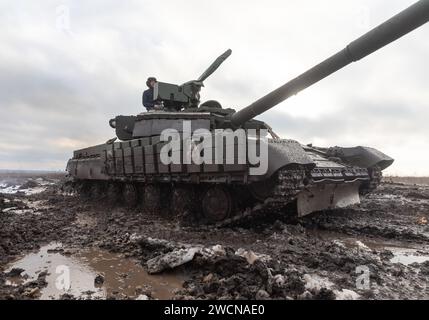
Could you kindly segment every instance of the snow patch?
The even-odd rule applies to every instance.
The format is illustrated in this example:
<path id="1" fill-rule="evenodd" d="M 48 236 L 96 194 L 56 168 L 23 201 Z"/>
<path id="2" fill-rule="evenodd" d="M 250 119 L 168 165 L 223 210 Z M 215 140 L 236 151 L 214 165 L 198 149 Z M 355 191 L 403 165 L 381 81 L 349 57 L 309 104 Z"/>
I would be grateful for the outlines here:
<path id="1" fill-rule="evenodd" d="M 313 274 L 304 274 L 303 278 L 306 284 L 305 285 L 305 289 L 310 290 L 308 291 L 319 292 L 322 288 L 326 288 L 329 289 L 334 285 L 329 279 L 320 277 L 320 276 Z"/>
<path id="2" fill-rule="evenodd" d="M 360 298 L 361 296 L 357 293 L 351 290 L 345 289 L 340 290 L 342 291 L 337 290 L 333 290 L 334 293 L 336 297 L 336 300 L 356 300 Z"/>

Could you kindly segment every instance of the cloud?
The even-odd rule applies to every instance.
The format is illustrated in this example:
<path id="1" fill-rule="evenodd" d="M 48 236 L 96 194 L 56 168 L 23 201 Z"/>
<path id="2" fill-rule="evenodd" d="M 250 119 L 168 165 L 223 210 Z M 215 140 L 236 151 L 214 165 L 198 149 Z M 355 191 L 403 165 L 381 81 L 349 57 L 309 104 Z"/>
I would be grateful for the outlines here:
<path id="1" fill-rule="evenodd" d="M 0 168 L 62 169 L 75 148 L 101 143 L 115 135 L 107 121 L 118 114 L 134 114 L 142 111 L 141 94 L 147 77 L 154 75 L 163 81 L 181 83 L 199 76 L 215 58 L 227 48 L 233 48 L 233 55 L 206 81 L 202 100 L 217 99 L 225 106 L 239 109 L 279 86 L 343 47 L 350 41 L 411 4 L 413 0 L 376 1 L 362 0 L 351 3 L 338 0 L 331 1 L 329 6 L 317 0 L 293 1 L 268 0 L 263 2 L 239 0 L 233 1 L 170 0 L 158 1 L 66 1 L 49 0 L 42 3 L 9 0 L 0 3 L 0 159 Z M 281 134 L 304 143 L 311 142 L 333 145 L 354 145 L 363 144 L 377 147 L 397 159 L 390 173 L 429 175 L 429 170 L 423 160 L 427 155 L 429 130 L 424 122 L 429 117 L 427 81 L 427 66 L 429 28 L 425 26 L 364 60 L 335 74 L 259 117 L 268 122 Z"/>

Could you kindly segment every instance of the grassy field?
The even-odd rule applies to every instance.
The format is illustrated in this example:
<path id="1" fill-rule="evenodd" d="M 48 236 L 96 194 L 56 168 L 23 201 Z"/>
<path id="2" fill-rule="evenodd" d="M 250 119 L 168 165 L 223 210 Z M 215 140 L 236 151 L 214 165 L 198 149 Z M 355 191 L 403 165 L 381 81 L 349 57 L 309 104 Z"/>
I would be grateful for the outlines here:
<path id="1" fill-rule="evenodd" d="M 425 185 L 429 185 L 429 177 L 408 177 L 390 176 L 386 176 L 385 178 L 384 176 L 384 181 L 387 182 L 399 183 L 412 184 Z"/>

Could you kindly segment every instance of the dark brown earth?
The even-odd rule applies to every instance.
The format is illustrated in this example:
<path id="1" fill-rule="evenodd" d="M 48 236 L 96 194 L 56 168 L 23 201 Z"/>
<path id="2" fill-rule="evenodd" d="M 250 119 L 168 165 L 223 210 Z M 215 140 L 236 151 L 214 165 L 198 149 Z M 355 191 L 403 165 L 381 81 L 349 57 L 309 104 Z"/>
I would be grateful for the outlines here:
<path id="1" fill-rule="evenodd" d="M 162 217 L 117 205 L 108 205 L 106 200 L 88 201 L 62 190 L 62 176 L 45 177 L 51 183 L 44 192 L 33 194 L 0 194 L 0 299 L 35 299 L 43 297 L 43 291 L 48 285 L 49 272 L 41 270 L 30 282 L 25 280 L 25 270 L 13 269 L 14 262 L 54 242 L 62 244 L 61 249 L 50 249 L 52 253 L 77 259 L 88 250 L 120 255 L 124 262 L 148 267 L 168 267 L 156 263 L 165 254 L 173 254 L 177 257 L 190 252 L 196 253 L 187 262 L 177 268 L 180 275 L 180 282 L 168 297 L 154 294 L 157 284 L 145 282 L 146 276 L 134 281 L 134 287 L 126 291 L 112 290 L 104 298 L 112 299 L 159 298 L 188 299 L 363 299 L 428 299 L 429 259 L 429 186 L 424 184 L 415 185 L 409 180 L 400 183 L 388 178 L 376 192 L 366 197 L 359 206 L 347 209 L 319 213 L 300 219 L 286 217 L 280 213 L 273 213 L 265 220 L 259 219 L 240 226 L 216 229 L 209 227 L 185 227 L 173 217 Z M 24 189 L 37 187 L 41 182 L 33 179 L 30 175 L 19 181 L 20 185 L 27 183 Z M 62 299 L 91 298 L 91 294 L 84 296 L 64 292 Z M 121 277 L 128 278 L 127 268 L 121 271 Z M 12 285 L 9 279 L 24 278 Z"/>

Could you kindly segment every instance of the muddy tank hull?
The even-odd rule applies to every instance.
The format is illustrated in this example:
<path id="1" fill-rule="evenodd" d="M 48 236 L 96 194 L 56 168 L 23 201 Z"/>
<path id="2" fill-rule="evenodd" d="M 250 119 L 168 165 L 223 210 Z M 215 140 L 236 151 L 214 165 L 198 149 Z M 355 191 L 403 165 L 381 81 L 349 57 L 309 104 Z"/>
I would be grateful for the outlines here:
<path id="1" fill-rule="evenodd" d="M 104 194 L 119 201 L 118 196 L 126 203 L 135 205 L 151 203 L 151 211 L 166 205 L 177 210 L 202 212 L 202 219 L 206 222 L 220 224 L 230 223 L 251 215 L 254 207 L 280 208 L 293 207 L 293 211 L 300 217 L 318 211 L 345 207 L 358 203 L 361 196 L 373 190 L 380 181 L 382 169 L 394 162 L 391 158 L 374 149 L 364 147 L 319 149 L 302 145 L 293 140 L 268 140 L 268 167 L 264 175 L 251 175 L 249 163 L 198 164 L 164 164 L 161 160 L 162 148 L 165 144 L 161 142 L 159 135 L 100 145 L 75 151 L 73 158 L 68 161 L 67 170 L 74 183 L 86 193 Z M 182 201 L 193 205 L 192 210 L 183 205 Z M 184 212 L 175 212 L 180 216 Z"/>
<path id="2" fill-rule="evenodd" d="M 365 57 L 423 25 L 429 20 L 429 1 L 420 0 L 349 44 L 346 48 L 340 51 L 239 111 L 222 108 L 221 104 L 213 100 L 200 104 L 200 92 L 204 82 L 231 54 L 231 49 L 225 52 L 197 79 L 178 85 L 160 82 L 153 87 L 157 112 L 149 112 L 135 116 L 118 116 L 109 122 L 120 142 L 112 142 L 76 151 L 68 163 L 67 170 L 77 188 L 85 194 L 103 196 L 112 201 L 120 198 L 130 205 L 141 203 L 147 210 L 173 213 L 217 224 L 233 223 L 268 208 L 267 212 L 292 208 L 299 217 L 321 210 L 345 207 L 359 202 L 360 196 L 372 191 L 381 182 L 381 172 L 393 163 L 393 159 L 375 149 L 366 147 L 343 148 L 339 147 L 323 148 L 302 145 L 296 141 L 280 139 L 268 125 L 254 118 L 296 94 L 352 63 Z M 245 146 L 247 150 L 257 137 L 259 146 L 266 146 L 265 161 L 260 162 L 267 166 L 260 173 L 254 174 L 259 169 L 248 153 L 243 160 L 240 152 L 226 157 L 220 156 L 221 161 L 196 162 L 180 161 L 199 148 L 190 149 L 186 135 L 202 129 L 209 135 L 216 136 L 218 130 L 245 131 L 245 140 L 237 143 L 237 148 Z M 161 136 L 165 130 L 176 130 L 179 135 L 172 140 L 181 142 L 167 153 L 178 156 L 179 161 L 165 162 L 164 140 Z M 265 142 L 262 131 L 270 133 L 273 139 Z M 204 150 L 204 156 L 212 153 L 210 147 Z M 231 139 L 229 147 L 236 148 L 236 143 Z M 218 155 L 218 148 L 213 151 Z"/>

